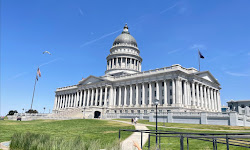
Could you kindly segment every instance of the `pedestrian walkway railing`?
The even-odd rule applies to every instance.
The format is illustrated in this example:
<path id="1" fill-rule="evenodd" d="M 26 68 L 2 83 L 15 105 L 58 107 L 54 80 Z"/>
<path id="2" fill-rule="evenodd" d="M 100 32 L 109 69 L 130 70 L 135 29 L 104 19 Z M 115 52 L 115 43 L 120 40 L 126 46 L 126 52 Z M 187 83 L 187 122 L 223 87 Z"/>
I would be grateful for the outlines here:
<path id="1" fill-rule="evenodd" d="M 210 142 L 213 148 L 213 150 L 217 150 L 218 144 L 222 144 L 226 145 L 226 149 L 229 150 L 231 145 L 232 146 L 233 146 L 245 148 L 250 148 L 250 130 L 249 133 L 203 133 L 183 132 L 177 132 L 161 130 L 134 130 L 120 129 L 119 132 L 119 139 L 121 139 L 121 135 L 122 131 L 133 132 L 137 132 L 141 133 L 140 142 L 141 140 L 141 148 L 143 148 L 143 134 L 149 133 L 148 134 L 148 143 L 147 148 L 150 149 L 151 145 L 149 145 L 153 142 L 152 137 L 157 138 L 154 145 L 161 149 L 161 145 L 166 143 L 161 142 L 162 138 L 179 138 L 180 150 L 188 149 L 186 150 L 193 149 L 190 145 L 190 140 L 194 139 L 202 141 Z"/>

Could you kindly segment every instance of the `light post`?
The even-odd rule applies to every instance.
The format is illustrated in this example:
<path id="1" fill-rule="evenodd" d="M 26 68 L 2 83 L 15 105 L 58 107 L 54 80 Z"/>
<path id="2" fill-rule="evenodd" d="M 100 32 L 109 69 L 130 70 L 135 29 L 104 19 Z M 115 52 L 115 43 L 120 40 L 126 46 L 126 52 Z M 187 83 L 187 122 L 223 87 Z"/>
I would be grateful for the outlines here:
<path id="1" fill-rule="evenodd" d="M 156 147 L 158 143 L 157 139 L 158 141 L 157 128 L 157 108 L 159 101 L 160 100 L 156 99 L 155 98 L 154 103 L 156 106 Z"/>

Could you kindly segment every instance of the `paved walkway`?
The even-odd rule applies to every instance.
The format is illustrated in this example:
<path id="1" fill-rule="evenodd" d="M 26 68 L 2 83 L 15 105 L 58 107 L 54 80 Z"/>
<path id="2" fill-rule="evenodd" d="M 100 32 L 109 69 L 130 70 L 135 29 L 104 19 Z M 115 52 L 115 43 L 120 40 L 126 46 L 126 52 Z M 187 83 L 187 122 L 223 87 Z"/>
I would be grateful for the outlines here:
<path id="1" fill-rule="evenodd" d="M 134 146 L 133 141 L 139 144 L 140 146 L 141 144 L 141 133 L 137 132 L 136 132 L 131 135 L 121 143 L 122 147 L 122 150 L 137 150 L 137 148 L 133 146 L 133 144 Z M 148 130 L 148 128 L 143 124 L 136 124 L 135 127 L 136 130 Z M 147 142 L 148 138 L 148 134 L 147 133 L 143 133 L 143 142 L 142 140 L 143 145 Z M 113 120 L 113 121 L 120 122 L 124 123 L 131 124 L 130 122 L 124 121 Z"/>
<path id="2" fill-rule="evenodd" d="M 5 150 L 9 150 L 9 147 L 10 141 L 5 141 L 7 142 L 1 142 L 0 145 L 0 149 Z"/>

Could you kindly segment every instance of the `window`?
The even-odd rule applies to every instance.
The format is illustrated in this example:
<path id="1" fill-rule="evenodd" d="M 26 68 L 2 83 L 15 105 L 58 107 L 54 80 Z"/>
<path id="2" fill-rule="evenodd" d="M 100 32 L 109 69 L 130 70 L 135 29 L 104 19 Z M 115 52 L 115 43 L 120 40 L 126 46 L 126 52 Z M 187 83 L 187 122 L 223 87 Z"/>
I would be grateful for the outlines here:
<path id="1" fill-rule="evenodd" d="M 147 114 L 147 110 L 144 110 L 144 114 Z"/>
<path id="2" fill-rule="evenodd" d="M 151 112 L 154 112 L 154 110 L 151 110 Z"/>
<path id="3" fill-rule="evenodd" d="M 245 108 L 245 105 L 243 104 L 242 103 L 241 108 Z"/>
<path id="4" fill-rule="evenodd" d="M 172 96 L 172 89 L 170 89 L 170 96 Z"/>
<path id="5" fill-rule="evenodd" d="M 162 96 L 164 96 L 164 90 L 162 90 Z"/>
<path id="6" fill-rule="evenodd" d="M 164 99 L 162 99 L 162 104 L 164 104 Z"/>
<path id="7" fill-rule="evenodd" d="M 156 90 L 155 92 L 155 97 L 156 95 Z"/>
<path id="8" fill-rule="evenodd" d="M 164 86 L 164 82 L 162 82 L 162 86 Z"/>
<path id="9" fill-rule="evenodd" d="M 162 113 L 162 110 L 159 110 L 159 113 Z"/>
<path id="10" fill-rule="evenodd" d="M 122 113 L 122 110 L 120 110 L 120 113 Z"/>
<path id="11" fill-rule="evenodd" d="M 131 113 L 134 113 L 134 110 L 131 110 Z"/>
<path id="12" fill-rule="evenodd" d="M 172 80 L 170 83 L 170 86 L 172 86 Z"/>
<path id="13" fill-rule="evenodd" d="M 107 110 L 106 113 L 109 113 L 109 110 Z"/>
<path id="14" fill-rule="evenodd" d="M 171 98 L 170 100 L 170 104 L 172 104 L 173 103 Z"/>
<path id="15" fill-rule="evenodd" d="M 156 84 L 155 82 L 155 86 L 156 88 Z"/>
<path id="16" fill-rule="evenodd" d="M 128 110 L 125 110 L 125 113 L 128 113 Z"/>
<path id="17" fill-rule="evenodd" d="M 140 110 L 137 110 L 137 113 L 140 113 Z"/>

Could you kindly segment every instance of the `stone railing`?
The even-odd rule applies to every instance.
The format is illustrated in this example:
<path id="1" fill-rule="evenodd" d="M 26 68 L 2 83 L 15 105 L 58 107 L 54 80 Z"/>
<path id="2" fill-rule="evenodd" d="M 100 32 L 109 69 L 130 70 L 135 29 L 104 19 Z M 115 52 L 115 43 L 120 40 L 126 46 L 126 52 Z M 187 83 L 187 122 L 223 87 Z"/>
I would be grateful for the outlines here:
<path id="1" fill-rule="evenodd" d="M 199 124 L 223 125 L 238 126 L 250 126 L 250 117 L 249 117 L 245 115 L 240 115 L 235 112 L 225 113 L 220 113 L 214 112 L 216 113 L 198 112 L 162 112 L 157 114 L 158 122 L 182 123 Z M 151 122 L 155 122 L 156 120 L 156 114 L 152 112 L 148 114 L 138 113 L 107 113 L 106 118 L 114 119 L 115 118 L 132 118 L 137 117 L 140 119 L 145 119 L 150 121 Z"/>

